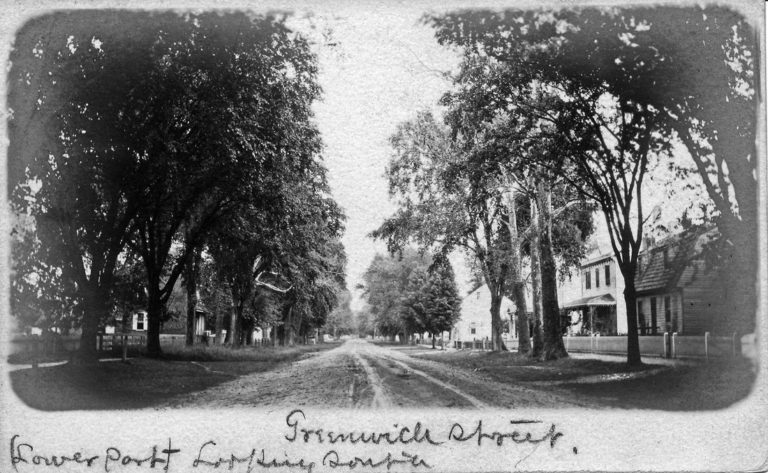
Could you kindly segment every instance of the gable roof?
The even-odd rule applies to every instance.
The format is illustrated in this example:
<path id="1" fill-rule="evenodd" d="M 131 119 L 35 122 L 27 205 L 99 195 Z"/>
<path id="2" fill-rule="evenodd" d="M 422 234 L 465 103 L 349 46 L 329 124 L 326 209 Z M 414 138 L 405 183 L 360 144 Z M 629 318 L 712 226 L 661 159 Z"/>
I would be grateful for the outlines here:
<path id="1" fill-rule="evenodd" d="M 640 253 L 636 272 L 635 287 L 638 294 L 666 290 L 677 287 L 680 277 L 683 272 L 699 254 L 700 249 L 698 244 L 702 236 L 710 232 L 704 230 L 694 231 L 666 238 L 652 248 L 645 250 Z"/>

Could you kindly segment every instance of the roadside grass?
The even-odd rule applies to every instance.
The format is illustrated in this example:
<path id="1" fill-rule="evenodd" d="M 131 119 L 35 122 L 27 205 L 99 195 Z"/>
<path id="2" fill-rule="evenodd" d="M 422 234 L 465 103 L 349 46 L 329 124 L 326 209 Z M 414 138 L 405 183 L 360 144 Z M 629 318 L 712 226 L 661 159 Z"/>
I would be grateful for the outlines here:
<path id="1" fill-rule="evenodd" d="M 234 348 L 222 346 L 170 346 L 164 349 L 160 359 L 172 361 L 218 362 L 223 361 L 245 361 L 275 363 L 293 360 L 299 355 L 314 353 L 338 346 L 339 342 L 328 342 L 312 345 L 296 345 L 292 347 L 252 346 L 245 346 Z M 146 350 L 142 347 L 141 356 L 146 356 Z"/>
<path id="2" fill-rule="evenodd" d="M 300 345 L 292 347 L 247 347 L 235 349 L 220 347 L 165 347 L 162 358 L 154 359 L 140 356 L 129 359 L 127 363 L 116 361 L 103 361 L 95 366 L 80 366 L 69 363 L 56 366 L 20 369 L 10 372 L 11 386 L 18 397 L 30 407 L 42 410 L 117 409 L 132 409 L 156 406 L 175 396 L 199 391 L 248 374 L 273 370 L 281 365 L 296 361 L 311 354 L 337 347 L 339 343 L 324 343 L 315 345 Z"/>
<path id="3" fill-rule="evenodd" d="M 282 357 L 289 356 L 293 351 L 297 350 L 308 353 L 325 349 L 324 345 L 336 346 L 339 342 L 328 342 L 315 345 L 297 345 L 293 347 L 274 347 L 270 345 L 256 345 L 236 347 L 231 347 L 216 345 L 211 346 L 197 345 L 190 347 L 183 345 L 163 345 L 160 359 L 182 361 L 280 361 Z M 70 361 L 72 352 L 63 350 L 53 353 L 46 353 L 36 354 L 31 351 L 23 351 L 10 354 L 7 358 L 7 362 L 12 365 L 25 364 L 31 364 L 35 361 L 43 363 Z M 121 346 L 117 346 L 113 349 L 99 353 L 99 359 L 121 358 L 122 354 Z M 130 346 L 127 353 L 130 358 L 147 356 L 146 347 Z"/>
<path id="4" fill-rule="evenodd" d="M 456 351 L 457 352 L 413 353 L 411 356 L 435 361 L 482 374 L 497 382 L 517 385 L 528 384 L 542 390 L 569 395 L 577 399 L 608 407 L 671 410 L 711 410 L 725 408 L 748 396 L 755 382 L 756 370 L 750 361 L 742 359 L 668 365 L 645 364 L 639 367 L 628 367 L 625 362 L 580 358 L 568 358 L 544 362 L 515 353 Z"/>
<path id="5" fill-rule="evenodd" d="M 590 397 L 609 407 L 690 411 L 695 410 L 714 410 L 723 409 L 749 396 L 755 384 L 756 374 L 755 368 L 748 360 L 739 359 L 735 360 L 722 360 L 667 367 L 647 377 L 642 378 L 609 380 L 599 383 L 568 383 L 558 386 L 578 397 Z"/>
<path id="6" fill-rule="evenodd" d="M 372 340 L 368 342 L 379 346 L 390 346 L 401 347 L 405 348 L 410 346 L 398 341 L 384 340 Z"/>
<path id="7" fill-rule="evenodd" d="M 502 382 L 512 379 L 518 382 L 555 381 L 573 380 L 584 376 L 597 375 L 607 375 L 648 370 L 658 367 L 651 365 L 645 365 L 634 368 L 628 368 L 625 363 L 609 361 L 579 358 L 567 358 L 544 362 L 513 352 L 488 352 L 464 350 L 460 351 L 410 354 L 414 357 L 428 359 L 467 369 L 471 371 L 486 373 L 492 378 Z"/>

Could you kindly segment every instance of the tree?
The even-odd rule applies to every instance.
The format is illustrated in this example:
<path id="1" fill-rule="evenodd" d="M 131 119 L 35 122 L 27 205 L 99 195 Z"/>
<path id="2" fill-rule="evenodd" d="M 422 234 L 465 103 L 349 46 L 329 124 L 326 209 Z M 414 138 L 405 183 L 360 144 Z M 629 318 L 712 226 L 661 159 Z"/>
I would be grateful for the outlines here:
<path id="1" fill-rule="evenodd" d="M 659 63 L 648 46 L 633 52 L 630 60 L 619 61 L 606 68 L 612 57 L 593 45 L 593 34 L 603 34 L 602 30 L 580 29 L 578 25 L 601 24 L 613 13 L 607 10 L 583 9 L 584 10 L 479 12 L 452 14 L 433 19 L 439 43 L 462 45 L 470 58 L 481 57 L 487 67 L 493 69 L 493 82 L 479 85 L 491 91 L 498 109 L 531 116 L 541 121 L 559 153 L 548 153 L 541 163 L 554 172 L 568 168 L 563 163 L 569 162 L 585 185 L 580 188 L 584 194 L 598 203 L 606 219 L 614 253 L 625 281 L 625 301 L 627 306 L 628 340 L 628 364 L 640 364 L 634 282 L 645 216 L 642 205 L 642 186 L 650 158 L 664 153 L 670 147 L 664 117 L 657 108 L 638 98 L 634 90 L 649 79 L 644 72 L 667 68 L 665 64 Z M 564 172 L 561 177 L 571 179 Z"/>
<path id="2" fill-rule="evenodd" d="M 421 332 L 426 331 L 432 335 L 432 346 L 434 350 L 436 335 L 451 329 L 460 316 L 461 299 L 459 295 L 452 267 L 447 260 L 440 260 L 426 270 L 418 270 L 413 272 L 410 277 L 407 291 L 403 301 L 404 314 L 413 320 L 412 324 Z"/>
<path id="3" fill-rule="evenodd" d="M 29 214 L 34 220 L 35 238 L 47 250 L 37 254 L 45 266 L 53 268 L 72 291 L 70 297 L 81 315 L 82 336 L 77 361 L 96 362 L 96 338 L 99 327 L 108 314 L 108 303 L 113 286 L 115 270 L 130 234 L 141 196 L 148 187 L 143 149 L 130 137 L 145 136 L 149 133 L 143 121 L 133 118 L 141 115 L 134 92 L 146 84 L 145 72 L 150 63 L 149 50 L 122 43 L 122 38 L 153 28 L 169 15 L 127 14 L 122 18 L 95 12 L 78 14 L 57 13 L 37 18 L 26 24 L 17 36 L 9 82 L 9 106 L 15 111 L 9 123 L 9 179 L 12 205 L 18 214 Z"/>
<path id="4" fill-rule="evenodd" d="M 509 274 L 509 240 L 508 229 L 504 222 L 507 211 L 503 199 L 496 190 L 488 188 L 482 180 L 476 178 L 479 171 L 467 166 L 461 143 L 454 143 L 448 130 L 440 126 L 429 113 L 419 113 L 414 121 L 401 124 L 391 140 L 394 152 L 387 170 L 391 195 L 398 198 L 398 211 L 370 235 L 386 240 L 390 251 L 398 251 L 412 240 L 425 249 L 434 249 L 435 254 L 446 255 L 457 249 L 464 250 L 471 260 L 473 269 L 482 276 L 491 293 L 492 350 L 504 351 L 500 310 L 502 298 L 506 291 Z M 469 143 L 472 136 L 463 138 Z"/>
<path id="5" fill-rule="evenodd" d="M 281 241 L 280 251 L 274 262 L 274 271 L 294 288 L 284 297 L 282 325 L 278 329 L 281 343 L 292 345 L 297 334 L 306 334 L 308 329 L 322 327 L 328 315 L 338 303 L 338 296 L 346 287 L 345 277 L 346 255 L 340 239 L 344 229 L 344 214 L 333 199 L 329 197 L 329 191 L 324 167 L 318 166 L 314 177 L 307 184 L 294 186 L 291 198 L 296 199 L 295 212 L 290 213 L 292 221 L 290 237 Z"/>
<path id="6" fill-rule="evenodd" d="M 126 253 L 121 257 L 115 272 L 115 281 L 109 302 L 111 315 L 116 319 L 122 319 L 122 325 L 121 329 L 125 331 L 129 329 L 128 323 L 131 316 L 137 311 L 146 307 L 146 277 L 142 263 L 135 254 Z"/>
<path id="7" fill-rule="evenodd" d="M 281 21 L 241 17 L 230 20 L 247 21 L 248 28 L 233 28 L 215 15 L 203 15 L 198 18 L 169 26 L 154 44 L 160 60 L 168 54 L 174 59 L 157 70 L 161 108 L 153 109 L 154 128 L 149 153 L 156 156 L 154 174 L 162 177 L 142 206 L 137 223 L 135 245 L 145 262 L 149 281 L 149 309 L 148 352 L 159 353 L 159 322 L 170 291 L 194 249 L 201 245 L 219 217 L 231 206 L 238 207 L 238 190 L 260 185 L 266 170 L 283 171 L 282 163 L 295 160 L 302 167 L 308 167 L 317 149 L 316 131 L 308 123 L 311 103 L 317 96 L 314 57 L 301 37 L 294 38 Z M 186 238 L 184 248 L 174 261 L 170 259 L 170 249 L 183 227 Z"/>
<path id="8" fill-rule="evenodd" d="M 56 260 L 49 254 L 50 248 L 43 245 L 36 235 L 32 219 L 17 215 L 17 221 L 12 232 L 11 245 L 13 263 L 11 277 L 10 303 L 12 312 L 16 317 L 22 329 L 26 330 L 32 327 L 39 327 L 45 330 L 60 330 L 65 332 L 79 323 L 81 306 L 77 304 L 77 289 L 75 284 L 64 277 L 62 269 L 51 262 Z"/>
<path id="9" fill-rule="evenodd" d="M 366 309 L 354 313 L 355 324 L 358 337 L 364 338 L 367 337 L 373 337 L 375 333 L 374 323 L 372 314 Z"/>
<path id="10" fill-rule="evenodd" d="M 20 213 L 28 211 L 35 219 L 36 230 L 55 250 L 50 253 L 66 278 L 76 283 L 78 300 L 83 306 L 82 358 L 95 359 L 95 337 L 113 286 L 115 268 L 127 245 L 143 259 L 147 280 L 149 322 L 148 351 L 155 356 L 160 352 L 159 331 L 168 299 L 181 272 L 223 215 L 238 208 L 265 179 L 290 169 L 306 177 L 320 149 L 317 129 L 310 123 L 312 101 L 318 97 L 315 60 L 305 40 L 289 31 L 281 19 L 232 14 L 175 15 L 92 13 L 90 18 L 62 14 L 35 20 L 20 34 L 19 41 L 25 45 L 14 59 L 12 102 L 18 112 L 11 126 L 15 209 Z"/>
<path id="11" fill-rule="evenodd" d="M 403 341 L 419 327 L 415 325 L 415 320 L 404 318 L 403 295 L 407 293 L 412 276 L 426 270 L 432 262 L 428 257 L 407 246 L 398 256 L 376 254 L 363 275 L 364 285 L 361 287 L 368 306 L 366 313 L 370 314 L 376 333 L 393 338 L 401 333 Z"/>
<path id="12" fill-rule="evenodd" d="M 332 335 L 335 339 L 342 335 L 348 335 L 355 331 L 355 326 L 354 315 L 350 307 L 352 294 L 347 290 L 343 290 L 339 295 L 339 300 L 338 304 L 327 317 L 323 330 Z"/>
<path id="13" fill-rule="evenodd" d="M 591 207 L 576 193 L 573 185 L 536 163 L 545 154 L 555 152 L 547 136 L 541 133 L 539 120 L 527 115 L 510 113 L 498 109 L 482 85 L 492 79 L 482 61 L 471 60 L 464 61 L 462 72 L 455 78 L 454 89 L 444 95 L 440 103 L 447 106 L 446 120 L 456 135 L 470 136 L 469 145 L 465 147 L 465 165 L 476 186 L 500 193 L 504 198 L 507 215 L 504 219 L 510 237 L 509 252 L 509 274 L 511 298 L 515 303 L 520 352 L 526 353 L 532 348 L 528 337 L 527 302 L 525 298 L 526 279 L 523 274 L 523 256 L 526 252 L 530 258 L 534 316 L 532 356 L 550 359 L 567 355 L 561 339 L 560 314 L 557 304 L 549 302 L 545 311 L 540 300 L 543 293 L 551 301 L 556 301 L 557 255 L 563 271 L 577 264 L 584 253 L 585 240 L 592 230 Z M 541 271 L 540 256 L 541 251 L 548 255 L 544 267 L 546 274 Z M 547 328 L 549 336 L 542 338 L 542 325 Z M 546 205 L 547 213 L 537 212 L 540 205 Z M 542 227 L 547 238 L 541 238 Z M 547 281 L 542 285 L 542 274 Z"/>
<path id="14" fill-rule="evenodd" d="M 717 212 L 716 223 L 721 236 L 717 252 L 720 256 L 718 264 L 725 272 L 723 279 L 725 283 L 722 311 L 730 315 L 729 327 L 743 333 L 754 331 L 756 309 L 757 259 L 753 257 L 757 252 L 757 164 L 758 156 L 756 142 L 757 132 L 759 36 L 747 15 L 719 6 L 685 8 L 635 9 L 624 10 L 608 25 L 618 34 L 626 34 L 627 24 L 633 22 L 645 25 L 642 31 L 635 33 L 634 43 L 653 45 L 659 62 L 663 59 L 674 72 L 636 91 L 646 101 L 666 113 L 669 126 L 688 151 Z"/>

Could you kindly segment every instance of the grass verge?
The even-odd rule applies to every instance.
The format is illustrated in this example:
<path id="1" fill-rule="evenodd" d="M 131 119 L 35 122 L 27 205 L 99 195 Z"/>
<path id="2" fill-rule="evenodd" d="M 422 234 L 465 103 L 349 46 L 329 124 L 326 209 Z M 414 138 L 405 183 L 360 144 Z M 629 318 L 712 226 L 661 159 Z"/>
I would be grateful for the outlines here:
<path id="1" fill-rule="evenodd" d="M 748 396 L 754 384 L 756 371 L 752 363 L 744 359 L 727 360 L 671 365 L 644 364 L 638 367 L 629 367 L 622 361 L 609 361 L 585 358 L 568 358 L 545 362 L 537 361 L 516 353 L 506 353 L 455 351 L 457 352 L 413 353 L 413 357 L 428 359 L 482 374 L 498 382 L 513 385 L 529 385 L 539 390 L 563 394 L 573 398 L 608 407 L 671 410 L 713 410 L 725 408 Z"/>
<path id="2" fill-rule="evenodd" d="M 68 363 L 47 367 L 19 369 L 10 373 L 12 389 L 22 401 L 31 407 L 42 410 L 117 409 L 130 409 L 151 407 L 161 404 L 172 397 L 202 390 L 247 374 L 272 370 L 284 364 L 301 359 L 309 354 L 334 348 L 338 343 L 326 343 L 315 345 L 303 345 L 291 347 L 248 347 L 233 349 L 222 347 L 168 347 L 161 358 L 153 359 L 139 356 L 124 363 L 117 361 L 104 361 L 95 366 L 79 366 Z"/>

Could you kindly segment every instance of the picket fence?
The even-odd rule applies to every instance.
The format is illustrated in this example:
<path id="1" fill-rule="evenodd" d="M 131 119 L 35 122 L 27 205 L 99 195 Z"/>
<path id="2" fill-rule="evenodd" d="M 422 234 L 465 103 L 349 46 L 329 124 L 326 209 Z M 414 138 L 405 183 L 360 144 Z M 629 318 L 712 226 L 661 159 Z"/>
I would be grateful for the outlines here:
<path id="1" fill-rule="evenodd" d="M 713 336 L 708 332 L 701 336 L 681 336 L 676 333 L 651 336 L 638 336 L 641 356 L 651 356 L 669 358 L 723 358 L 740 356 L 747 352 L 752 353 L 755 347 L 745 346 L 745 342 L 735 333 L 730 336 Z M 579 353 L 612 354 L 622 355 L 627 353 L 627 336 L 567 336 L 563 338 L 567 352 Z M 459 349 L 490 350 L 491 346 L 490 341 L 486 338 L 467 341 L 453 340 L 452 347 Z M 517 349 L 518 339 L 509 339 L 505 341 L 508 349 L 513 351 Z M 748 339 L 747 344 L 752 345 L 752 340 Z"/>
<path id="2" fill-rule="evenodd" d="M 80 346 L 80 335 L 30 335 L 14 337 L 11 341 L 12 353 L 25 353 L 39 356 L 54 355 L 64 353 L 74 353 Z M 98 352 L 125 351 L 130 348 L 141 348 L 146 346 L 148 337 L 144 334 L 98 333 L 96 343 L 96 347 Z M 185 345 L 185 334 L 160 334 L 160 344 L 162 348 Z M 213 343 L 215 337 L 202 335 L 195 335 L 195 342 L 209 345 Z M 258 339 L 253 342 L 254 346 L 271 344 L 271 340 L 265 339 Z"/>

